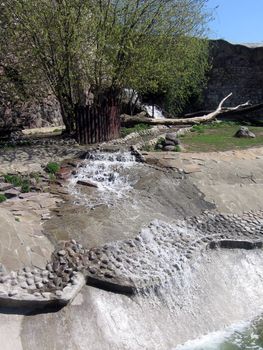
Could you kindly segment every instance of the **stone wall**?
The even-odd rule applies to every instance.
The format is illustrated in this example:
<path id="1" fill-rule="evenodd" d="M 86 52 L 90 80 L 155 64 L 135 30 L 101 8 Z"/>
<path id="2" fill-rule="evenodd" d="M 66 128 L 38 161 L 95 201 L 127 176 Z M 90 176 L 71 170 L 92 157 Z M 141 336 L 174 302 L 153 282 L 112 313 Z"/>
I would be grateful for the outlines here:
<path id="1" fill-rule="evenodd" d="M 225 105 L 236 105 L 250 100 L 254 104 L 263 102 L 263 45 L 242 45 L 232 44 L 223 40 L 211 41 L 210 45 L 212 64 L 212 68 L 207 87 L 204 94 L 204 109 L 214 109 L 222 98 L 232 92 L 233 92 L 233 96 L 229 99 Z"/>

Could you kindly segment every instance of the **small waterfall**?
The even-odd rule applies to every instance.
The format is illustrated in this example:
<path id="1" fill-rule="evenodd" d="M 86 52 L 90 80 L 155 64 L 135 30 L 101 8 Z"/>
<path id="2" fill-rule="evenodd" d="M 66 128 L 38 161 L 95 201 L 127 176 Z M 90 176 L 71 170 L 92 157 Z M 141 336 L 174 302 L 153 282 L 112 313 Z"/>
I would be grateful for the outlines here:
<path id="1" fill-rule="evenodd" d="M 71 178 L 68 188 L 70 193 L 76 198 L 76 204 L 84 205 L 88 207 L 92 207 L 103 204 L 111 205 L 116 201 L 126 196 L 132 189 L 133 182 L 130 175 L 130 169 L 139 165 L 137 164 L 134 156 L 127 152 L 118 152 L 114 153 L 102 152 L 95 152 L 89 154 L 85 161 L 81 163 L 77 170 L 77 174 Z M 88 186 L 83 186 L 79 185 L 80 181 L 84 182 L 86 181 Z M 85 193 L 88 187 L 90 193 Z"/>
<path id="2" fill-rule="evenodd" d="M 144 104 L 143 107 L 149 116 L 155 119 L 164 119 L 165 117 L 161 108 L 156 105 L 154 105 Z"/>

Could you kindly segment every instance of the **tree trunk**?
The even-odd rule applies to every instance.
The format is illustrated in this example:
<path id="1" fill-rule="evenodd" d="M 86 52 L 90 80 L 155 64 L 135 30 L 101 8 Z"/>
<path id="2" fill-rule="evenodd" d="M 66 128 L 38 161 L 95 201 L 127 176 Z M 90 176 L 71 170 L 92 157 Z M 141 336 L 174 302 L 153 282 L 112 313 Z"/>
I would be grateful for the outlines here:
<path id="1" fill-rule="evenodd" d="M 74 106 L 69 105 L 68 101 L 60 95 L 58 98 L 58 99 L 60 106 L 62 118 L 63 122 L 65 126 L 65 130 L 64 130 L 63 134 L 71 136 L 74 134 L 75 130 L 75 117 Z"/>
<path id="2" fill-rule="evenodd" d="M 203 116 L 190 118 L 170 119 L 167 118 L 163 119 L 153 119 L 146 117 L 142 117 L 138 118 L 134 117 L 126 116 L 125 115 L 121 116 L 121 123 L 126 126 L 127 125 L 133 125 L 139 123 L 143 123 L 151 125 L 172 125 L 197 124 L 213 120 L 218 115 L 222 112 L 222 106 L 225 101 L 233 94 L 231 93 L 223 99 L 219 104 L 216 110 L 208 114 Z"/>

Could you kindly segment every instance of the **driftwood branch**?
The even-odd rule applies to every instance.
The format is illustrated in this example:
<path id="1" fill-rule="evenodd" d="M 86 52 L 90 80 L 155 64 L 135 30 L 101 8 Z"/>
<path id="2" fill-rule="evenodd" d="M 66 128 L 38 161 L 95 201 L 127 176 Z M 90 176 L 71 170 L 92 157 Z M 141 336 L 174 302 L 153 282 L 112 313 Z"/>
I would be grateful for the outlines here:
<path id="1" fill-rule="evenodd" d="M 249 102 L 233 107 L 224 108 L 223 105 L 228 98 L 232 96 L 232 92 L 227 96 L 221 100 L 216 110 L 200 116 L 174 119 L 167 118 L 161 119 L 155 119 L 149 118 L 145 116 L 137 116 L 121 115 L 121 124 L 124 126 L 132 126 L 139 123 L 144 123 L 150 125 L 193 125 L 201 123 L 208 122 L 214 120 L 218 116 L 224 114 L 224 115 L 240 113 L 241 114 L 260 109 L 263 107 L 263 103 L 255 106 L 250 106 Z"/>

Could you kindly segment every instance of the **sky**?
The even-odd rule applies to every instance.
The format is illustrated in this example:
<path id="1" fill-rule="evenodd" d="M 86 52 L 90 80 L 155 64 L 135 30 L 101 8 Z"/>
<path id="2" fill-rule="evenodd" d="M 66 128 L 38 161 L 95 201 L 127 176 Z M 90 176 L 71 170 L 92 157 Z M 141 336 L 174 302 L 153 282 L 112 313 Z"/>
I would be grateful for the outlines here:
<path id="1" fill-rule="evenodd" d="M 208 0 L 208 4 L 207 6 L 210 10 L 214 9 L 213 14 L 214 20 L 210 22 L 210 31 L 209 38 L 216 39 L 223 39 L 235 43 L 263 43 L 263 0 Z"/>

